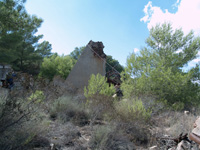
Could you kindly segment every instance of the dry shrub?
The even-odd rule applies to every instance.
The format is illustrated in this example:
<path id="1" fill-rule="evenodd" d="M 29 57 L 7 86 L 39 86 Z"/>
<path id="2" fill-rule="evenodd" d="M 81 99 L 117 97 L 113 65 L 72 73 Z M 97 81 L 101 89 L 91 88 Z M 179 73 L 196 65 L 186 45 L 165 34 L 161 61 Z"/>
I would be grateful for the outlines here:
<path id="1" fill-rule="evenodd" d="M 104 147 L 106 142 L 108 139 L 108 134 L 112 132 L 114 130 L 109 126 L 99 126 L 95 128 L 95 131 L 92 136 L 90 142 L 90 147 L 93 149 L 102 149 L 102 147 Z"/>
<path id="2" fill-rule="evenodd" d="M 57 131 L 53 131 L 52 133 L 55 137 L 55 135 L 60 135 L 61 133 L 61 136 L 57 138 L 59 138 L 59 140 L 56 140 L 56 139 L 51 142 L 55 143 L 57 145 L 62 146 L 60 147 L 67 146 L 73 146 L 76 144 L 74 143 L 76 138 L 77 140 L 80 136 L 80 133 L 77 127 L 75 126 L 71 123 L 67 123 L 62 125 L 57 125 L 59 126 Z"/>
<path id="3" fill-rule="evenodd" d="M 91 96 L 89 101 L 86 103 L 87 109 L 88 107 L 91 115 L 91 122 L 95 121 L 97 119 L 101 119 L 99 120 L 105 119 L 109 120 L 112 119 L 115 114 L 114 101 L 114 99 L 112 97 L 103 95 L 93 95 L 95 96 Z"/>
<path id="4" fill-rule="evenodd" d="M 137 146 L 147 147 L 150 144 L 151 140 L 151 135 L 152 137 L 150 130 L 149 131 L 149 126 L 142 120 L 143 121 L 138 120 L 135 120 L 127 122 L 119 121 L 115 122 L 116 130 L 119 134 L 118 130 L 119 131 L 123 134 L 124 138 L 125 137 L 130 141 L 136 145 Z"/>
<path id="5" fill-rule="evenodd" d="M 81 150 L 82 148 L 80 144 L 79 140 L 81 136 L 81 133 L 79 131 L 79 127 L 76 126 L 70 122 L 64 123 L 66 124 L 62 124 L 59 122 L 53 122 L 54 126 L 47 134 L 46 137 L 48 137 L 49 140 L 50 138 L 50 142 L 54 144 L 55 149 L 62 150 L 62 149 L 66 149 Z M 81 149 L 78 149 L 79 148 Z"/>
<path id="6" fill-rule="evenodd" d="M 106 78 L 103 76 L 99 74 L 96 75 L 92 74 L 89 81 L 88 82 L 88 86 L 86 87 L 84 87 L 84 95 L 87 99 L 86 107 L 87 105 L 90 110 L 92 115 L 92 119 L 91 125 L 93 121 L 98 118 L 103 118 L 104 115 L 108 115 L 109 114 L 113 111 L 114 105 L 114 100 L 111 96 L 115 93 L 115 89 L 113 85 L 109 86 L 110 85 L 106 82 Z"/>
<path id="7" fill-rule="evenodd" d="M 97 141 L 92 143 L 96 143 L 96 147 L 102 147 L 99 149 L 103 149 L 102 146 L 107 147 L 104 149 L 117 146 L 120 140 L 122 140 L 120 145 L 122 145 L 124 140 L 124 144 L 131 141 L 139 145 L 141 144 L 145 146 L 149 143 L 150 137 L 150 133 L 148 129 L 146 124 L 151 116 L 151 111 L 145 108 L 141 100 L 139 99 L 128 100 L 116 101 L 110 97 L 109 96 L 101 95 L 93 95 L 93 97 L 90 97 L 88 104 L 89 107 L 92 112 L 93 116 L 92 120 L 94 120 L 100 117 L 101 118 L 105 119 L 105 118 L 110 121 L 115 123 L 117 127 L 116 131 L 120 130 L 123 135 L 123 138 L 119 138 L 119 133 L 114 135 L 115 131 L 111 131 L 104 127 L 103 129 L 99 128 L 97 132 L 96 130 L 94 140 Z M 109 145 L 107 141 L 112 138 L 111 134 L 112 132 L 113 137 L 118 137 L 117 139 L 113 138 L 113 141 L 109 141 L 111 142 L 115 141 L 114 145 Z M 109 136 L 108 134 L 110 131 Z M 110 134 L 111 137 L 109 137 Z M 97 140 L 99 139 L 100 141 Z"/>
<path id="8" fill-rule="evenodd" d="M 80 133 L 78 129 L 72 124 L 68 123 L 66 127 L 65 128 L 66 132 L 64 134 L 65 137 L 64 142 L 65 145 L 69 145 L 70 147 L 70 143 L 71 144 L 75 145 L 73 143 L 74 139 L 75 139 L 79 138 L 81 134 Z"/>
<path id="9" fill-rule="evenodd" d="M 147 146 L 149 143 L 151 135 L 149 129 L 148 131 L 148 126 L 149 120 L 151 116 L 151 110 L 144 107 L 143 102 L 139 99 L 134 99 L 130 100 L 126 99 L 121 100 L 123 101 L 115 102 L 114 105 L 114 112 L 112 112 L 116 115 L 111 116 L 114 118 L 112 118 L 116 125 L 118 130 L 123 131 L 121 132 L 125 134 L 128 139 L 137 145 L 140 145 Z"/>
<path id="10" fill-rule="evenodd" d="M 112 98 L 111 96 L 113 92 L 113 88 L 108 86 L 103 77 L 93 75 L 90 80 L 88 85 L 85 89 L 84 95 L 86 96 L 87 100 L 87 105 L 91 112 L 92 116 L 92 121 L 98 118 L 106 119 L 115 123 L 118 129 L 114 131 L 110 131 L 108 127 L 102 129 L 100 128 L 94 133 L 92 145 L 94 149 L 111 149 L 115 147 L 114 145 L 118 145 L 118 144 L 110 145 L 110 147 L 108 143 L 112 143 L 114 141 L 120 141 L 119 138 L 115 139 L 114 137 L 118 137 L 119 134 L 114 133 L 119 130 L 121 130 L 123 134 L 124 139 L 131 140 L 137 143 L 147 144 L 149 139 L 149 131 L 144 129 L 146 128 L 145 124 L 151 116 L 151 110 L 145 107 L 140 99 L 136 99 L 118 101 Z M 113 141 L 108 142 L 111 138 Z"/>
<path id="11" fill-rule="evenodd" d="M 97 126 L 95 129 L 95 131 L 92 136 L 89 144 L 91 149 L 97 149 L 106 150 L 110 149 L 114 150 L 121 149 L 127 149 L 134 150 L 135 148 L 134 144 L 125 136 L 124 137 L 123 133 L 118 130 L 116 130 L 116 128 L 112 126 L 108 126 L 109 125 L 105 126 Z"/>
<path id="12" fill-rule="evenodd" d="M 34 137 L 40 133 L 42 133 L 48 125 L 48 123 L 45 119 L 44 120 L 45 116 L 40 108 L 41 102 L 39 103 L 36 99 L 32 100 L 24 98 L 24 99 L 15 97 L 17 98 L 13 99 L 9 98 L 1 99 L 0 102 L 1 100 L 0 107 L 0 144 L 1 150 L 12 150 L 23 149 Z"/>
<path id="13" fill-rule="evenodd" d="M 196 118 L 197 117 L 191 114 L 189 114 L 187 115 L 182 112 L 172 112 L 170 116 L 169 115 L 167 119 L 166 117 L 166 123 L 168 126 L 169 127 L 164 130 L 166 130 L 166 134 L 167 134 L 171 136 L 176 137 L 182 133 L 190 133 L 193 128 L 193 123 L 195 122 Z"/>
<path id="14" fill-rule="evenodd" d="M 89 117 L 89 116 L 88 112 L 84 109 L 84 105 L 81 103 L 79 103 L 73 99 L 74 98 L 67 96 L 63 96 L 65 97 L 61 97 L 56 100 L 55 101 L 52 105 L 50 109 L 50 116 L 52 119 L 56 119 L 58 118 L 61 122 L 66 123 L 64 122 L 72 121 L 74 124 L 82 126 L 88 123 Z"/>
<path id="15" fill-rule="evenodd" d="M 178 138 L 181 133 L 186 134 L 186 133 L 190 133 L 193 128 L 193 124 L 196 119 L 196 116 L 192 114 L 184 114 L 184 112 L 172 111 L 168 111 L 170 110 L 163 112 L 153 117 L 151 121 L 152 125 L 153 125 L 152 128 L 151 132 L 153 136 L 152 137 L 152 145 L 155 144 L 159 146 L 161 150 L 164 147 L 166 147 L 170 145 L 173 145 L 174 141 L 170 139 L 177 138 Z"/>
<path id="16" fill-rule="evenodd" d="M 182 133 L 190 133 L 193 128 L 193 124 L 196 119 L 196 116 L 192 114 L 184 114 L 184 112 L 170 111 L 166 111 L 162 113 L 156 116 L 152 119 L 153 124 L 154 122 L 154 126 L 157 126 L 163 134 L 166 134 L 171 136 L 176 137 Z"/>
<path id="17" fill-rule="evenodd" d="M 30 148 L 43 148 L 47 147 L 47 149 L 50 145 L 50 143 L 49 139 L 48 139 L 45 137 L 38 135 L 34 137 L 26 147 L 27 149 Z"/>
<path id="18" fill-rule="evenodd" d="M 108 136 L 108 140 L 106 142 L 104 150 L 110 149 L 115 150 L 121 149 L 122 150 L 136 150 L 135 145 L 131 142 L 129 138 L 128 138 L 122 134 L 118 133 L 115 132 L 117 131 L 110 133 Z"/>

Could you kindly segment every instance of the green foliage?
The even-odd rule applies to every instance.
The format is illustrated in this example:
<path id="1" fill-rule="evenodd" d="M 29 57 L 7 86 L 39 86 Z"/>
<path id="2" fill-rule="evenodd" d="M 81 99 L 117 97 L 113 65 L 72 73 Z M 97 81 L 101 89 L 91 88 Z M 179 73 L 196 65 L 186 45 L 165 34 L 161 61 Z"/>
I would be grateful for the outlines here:
<path id="1" fill-rule="evenodd" d="M 143 102 L 139 99 L 133 99 L 131 100 L 124 100 L 118 103 L 116 103 L 116 111 L 117 115 L 119 118 L 119 119 L 124 121 L 125 122 L 131 122 L 135 120 L 144 120 L 149 119 L 151 115 L 151 111 L 150 109 L 146 109 L 143 104 Z"/>
<path id="2" fill-rule="evenodd" d="M 44 58 L 44 60 L 41 66 L 40 72 L 39 76 L 47 78 L 51 80 L 52 80 L 54 76 L 58 75 L 61 76 L 61 77 L 66 79 L 70 72 L 73 67 L 74 61 L 70 56 L 66 56 L 62 55 L 63 56 L 58 56 L 57 54 L 53 54 L 52 56 Z"/>
<path id="3" fill-rule="evenodd" d="M 194 83 L 198 78 L 199 72 L 199 68 L 193 69 L 187 72 L 182 72 L 182 67 L 186 65 L 190 61 L 197 57 L 197 53 L 200 48 L 200 38 L 194 38 L 192 32 L 185 36 L 180 28 L 174 31 L 173 31 L 170 24 L 162 24 L 164 25 L 153 27 L 150 31 L 150 35 L 146 41 L 148 47 L 141 49 L 140 54 L 133 53 L 128 57 L 127 62 L 127 66 L 123 75 L 123 79 L 124 81 L 121 87 L 126 97 L 145 95 L 156 95 L 160 99 L 168 100 L 167 101 L 170 105 L 177 101 L 191 104 L 198 100 L 199 86 Z"/>
<path id="4" fill-rule="evenodd" d="M 121 65 L 120 64 L 117 60 L 113 59 L 112 56 L 108 55 L 107 54 L 106 61 L 108 64 L 106 64 L 106 72 L 114 71 L 113 70 L 114 67 L 118 72 L 122 73 L 120 72 L 124 71 L 124 67 Z"/>
<path id="5" fill-rule="evenodd" d="M 84 94 L 87 99 L 87 101 L 86 106 L 89 108 L 92 115 L 91 118 L 91 124 L 97 118 L 102 118 L 106 116 L 107 116 L 108 119 L 110 114 L 111 116 L 114 110 L 114 99 L 111 97 L 115 92 L 114 86 L 112 84 L 109 88 L 109 84 L 106 82 L 106 78 L 103 76 L 102 76 L 99 74 L 96 75 L 92 74 L 89 81 L 88 82 L 88 86 L 86 87 L 84 87 Z"/>
<path id="6" fill-rule="evenodd" d="M 183 31 L 180 29 L 176 29 L 174 32 L 170 24 L 163 24 L 162 26 L 158 25 L 154 27 L 150 30 L 150 35 L 147 39 L 146 41 L 147 45 L 151 48 L 147 50 L 151 53 L 150 54 L 154 53 L 156 56 L 153 57 L 157 59 L 153 62 L 155 66 L 158 62 L 163 61 L 163 63 L 166 67 L 170 67 L 174 68 L 171 70 L 176 71 L 181 71 L 181 67 L 185 65 L 190 61 L 197 57 L 196 53 L 197 54 L 200 47 L 199 42 L 200 41 L 199 37 L 195 38 L 193 32 L 191 32 L 185 36 L 184 35 Z M 182 50 L 181 51 L 181 52 L 178 51 Z"/>
<path id="7" fill-rule="evenodd" d="M 37 52 L 40 56 L 40 57 L 44 58 L 45 57 L 49 57 L 52 53 L 51 52 L 52 48 L 50 43 L 47 41 L 43 41 L 43 42 L 39 44 L 36 50 L 36 54 Z"/>
<path id="8" fill-rule="evenodd" d="M 177 102 L 172 105 L 172 109 L 176 111 L 179 111 L 184 109 L 184 103 L 182 102 Z"/>
<path id="9" fill-rule="evenodd" d="M 191 82 L 192 76 L 192 72 L 184 73 L 177 72 L 175 73 L 172 72 L 172 68 L 168 68 L 166 69 L 163 67 L 158 67 L 160 68 L 156 68 L 154 71 L 153 70 L 150 78 L 151 82 L 151 87 L 155 94 L 164 99 L 167 99 L 169 104 L 170 103 L 172 104 L 175 102 L 180 100 L 180 101 L 185 103 L 190 102 L 193 100 L 193 101 L 198 97 L 196 97 L 199 90 L 198 86 L 194 84 Z"/>
<path id="10" fill-rule="evenodd" d="M 105 77 L 99 74 L 96 75 L 92 74 L 89 81 L 88 82 L 88 86 L 84 88 L 84 94 L 86 98 L 89 98 L 95 95 L 95 96 L 98 95 L 112 96 L 115 92 L 114 86 L 112 84 L 109 88 L 109 84 L 106 83 L 106 81 Z"/>
<path id="11" fill-rule="evenodd" d="M 79 48 L 78 47 L 74 48 L 76 49 L 70 53 L 70 57 L 71 57 L 75 60 L 77 61 L 82 53 L 86 47 L 84 46 Z"/>
<path id="12" fill-rule="evenodd" d="M 41 63 L 43 58 L 50 55 L 51 47 L 49 43 L 45 41 L 39 45 L 38 41 L 42 38 L 42 35 L 34 35 L 37 33 L 37 29 L 40 27 L 43 20 L 35 16 L 31 16 L 25 11 L 24 4 L 25 0 L 4 0 L 0 2 L 0 13 L 1 11 L 0 18 L 0 63 L 8 63 L 12 65 L 15 70 L 19 70 L 33 74 L 37 74 Z"/>
<path id="13" fill-rule="evenodd" d="M 31 94 L 31 95 L 28 99 L 29 101 L 33 101 L 35 103 L 39 103 L 43 102 L 44 98 L 45 100 L 45 96 L 43 92 L 43 91 L 36 90 L 35 92 Z"/>

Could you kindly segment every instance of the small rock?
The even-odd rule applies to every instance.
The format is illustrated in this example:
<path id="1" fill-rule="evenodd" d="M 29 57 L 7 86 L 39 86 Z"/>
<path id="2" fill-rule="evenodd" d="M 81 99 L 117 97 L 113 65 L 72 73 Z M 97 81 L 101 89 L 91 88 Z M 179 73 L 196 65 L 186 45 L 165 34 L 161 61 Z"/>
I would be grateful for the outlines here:
<path id="1" fill-rule="evenodd" d="M 184 112 L 185 115 L 189 115 L 190 112 L 188 111 L 184 111 Z"/>
<path id="2" fill-rule="evenodd" d="M 50 146 L 50 150 L 55 150 L 55 144 L 51 143 Z"/>
<path id="3" fill-rule="evenodd" d="M 157 150 L 157 146 L 153 146 L 148 149 L 150 150 Z"/>

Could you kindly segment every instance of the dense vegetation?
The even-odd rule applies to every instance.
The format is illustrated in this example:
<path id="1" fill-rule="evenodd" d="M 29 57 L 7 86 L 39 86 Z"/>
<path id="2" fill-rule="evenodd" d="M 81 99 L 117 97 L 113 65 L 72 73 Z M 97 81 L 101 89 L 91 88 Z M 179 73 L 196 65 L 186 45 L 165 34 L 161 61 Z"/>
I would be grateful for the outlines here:
<path id="1" fill-rule="evenodd" d="M 147 46 L 140 50 L 140 54 L 133 53 L 128 57 L 127 61 L 127 65 L 125 69 L 124 81 L 122 85 L 122 89 L 124 90 L 124 94 L 128 97 L 134 96 L 151 95 L 155 95 L 159 99 L 165 101 L 169 104 L 173 104 L 177 103 L 182 104 L 191 104 L 198 103 L 200 90 L 199 85 L 199 64 L 194 68 L 189 68 L 191 69 L 184 73 L 183 68 L 192 60 L 198 57 L 197 53 L 200 49 L 200 37 L 195 38 L 192 31 L 188 35 L 184 35 L 183 31 L 180 29 L 173 30 L 170 24 L 164 24 L 162 25 L 158 25 L 150 30 L 150 34 L 146 41 Z"/>
<path id="2" fill-rule="evenodd" d="M 43 20 L 35 16 L 30 16 L 26 11 L 23 5 L 24 1 L 10 0 L 4 0 L 0 2 L 0 12 L 1 10 L 0 19 L 0 63 L 8 63 L 12 65 L 15 70 L 19 70 L 35 74 L 37 74 L 41 63 L 44 57 L 51 55 L 51 45 L 46 41 L 39 43 L 38 42 L 42 37 L 42 35 L 35 35 Z"/>
<path id="3" fill-rule="evenodd" d="M 66 79 L 73 67 L 75 65 L 79 58 L 85 48 L 85 46 L 78 48 L 77 46 L 69 55 L 63 56 L 65 55 L 60 56 L 56 54 L 56 53 L 48 57 L 44 58 L 43 62 L 42 63 L 39 76 L 47 78 L 51 80 L 52 80 L 54 76 L 58 75 L 65 79 Z M 121 73 L 124 69 L 122 65 L 120 65 L 118 61 L 112 58 L 112 56 L 108 55 L 106 58 L 106 63 L 107 61 L 106 68 L 106 72 L 114 71 L 113 70 L 113 68 L 119 72 Z"/>
<path id="4" fill-rule="evenodd" d="M 61 76 L 62 78 L 66 79 L 68 75 L 73 67 L 74 63 L 74 59 L 67 55 L 68 56 L 61 55 L 63 56 L 56 55 L 58 54 L 53 54 L 52 56 L 44 58 L 43 63 L 42 63 L 39 76 L 50 79 L 50 80 L 54 79 L 52 78 L 57 75 L 57 76 Z"/>
<path id="5" fill-rule="evenodd" d="M 64 87 L 57 87 L 52 84 L 46 83 L 43 79 L 37 81 L 32 88 L 22 87 L 22 90 L 11 90 L 7 97 L 7 89 L 3 89 L 0 98 L 0 149 L 5 150 L 17 150 L 30 149 L 34 147 L 40 147 L 49 149 L 51 139 L 57 144 L 55 149 L 61 149 L 60 142 L 63 147 L 70 146 L 77 146 L 77 149 L 83 149 L 76 142 L 82 138 L 85 131 L 80 133 L 81 127 L 85 126 L 89 128 L 90 142 L 86 144 L 90 149 L 127 149 L 134 147 L 133 143 L 136 145 L 151 145 L 150 141 L 157 143 L 154 138 L 153 134 L 161 134 L 159 130 L 153 131 L 153 127 L 160 123 L 160 127 L 166 125 L 168 129 L 161 132 L 169 131 L 174 135 L 178 135 L 184 131 L 183 126 L 191 126 L 194 116 L 190 115 L 191 119 L 179 112 L 174 117 L 168 113 L 161 115 L 166 110 L 172 109 L 174 114 L 174 110 L 190 109 L 195 106 L 199 109 L 200 89 L 200 66 L 198 65 L 185 71 L 183 71 L 189 62 L 198 57 L 198 53 L 200 49 L 200 38 L 194 36 L 193 31 L 185 36 L 181 29 L 173 30 L 171 24 L 162 24 L 152 28 L 146 42 L 147 46 L 141 49 L 139 53 L 133 53 L 128 56 L 127 61 L 127 66 L 121 66 L 118 61 L 108 55 L 107 60 L 106 73 L 113 70 L 112 66 L 120 73 L 122 82 L 121 86 L 124 96 L 123 98 L 114 97 L 116 90 L 113 85 L 109 86 L 106 82 L 105 77 L 99 74 L 95 75 L 91 75 L 88 85 L 84 88 L 84 93 L 74 93 L 72 89 L 70 94 L 63 96 L 58 93 L 66 92 Z M 85 47 L 76 48 L 70 54 L 65 56 L 51 53 L 51 44 L 47 41 L 40 43 L 39 42 L 43 35 L 36 35 L 38 29 L 41 25 L 43 20 L 35 16 L 30 16 L 26 11 L 24 7 L 24 0 L 0 0 L 0 63 L 11 64 L 14 70 L 21 71 L 52 80 L 54 76 L 61 76 L 65 80 L 85 48 Z M 46 132 L 46 128 L 51 131 Z M 61 130 L 59 135 L 57 130 Z M 98 123 L 102 124 L 99 128 Z M 63 138 L 61 141 L 58 136 Z M 84 139 L 83 142 L 89 142 Z M 173 125 L 169 124 L 173 121 Z M 156 119 L 151 119 L 155 116 Z"/>

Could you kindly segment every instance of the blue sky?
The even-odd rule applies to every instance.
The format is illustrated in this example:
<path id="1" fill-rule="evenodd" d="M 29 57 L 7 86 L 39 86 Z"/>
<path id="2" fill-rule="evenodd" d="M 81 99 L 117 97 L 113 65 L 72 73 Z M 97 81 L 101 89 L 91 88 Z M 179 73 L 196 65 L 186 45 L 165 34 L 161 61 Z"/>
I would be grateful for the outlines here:
<path id="1" fill-rule="evenodd" d="M 139 51 L 140 48 L 146 46 L 145 41 L 149 34 L 149 29 L 157 23 L 171 22 L 174 28 L 178 28 L 182 27 L 183 31 L 187 34 L 192 28 L 195 32 L 195 36 L 200 36 L 200 24 L 199 20 L 200 12 L 200 0 L 154 0 L 150 1 L 146 0 L 76 0 L 27 0 L 26 5 L 26 9 L 29 14 L 38 16 L 44 20 L 43 24 L 38 31 L 39 34 L 43 34 L 44 36 L 43 40 L 49 41 L 52 45 L 52 51 L 61 54 L 67 55 L 77 47 L 85 46 L 90 40 L 97 41 L 102 41 L 105 47 L 104 50 L 107 55 L 111 55 L 123 65 L 125 66 L 127 57 L 130 53 Z M 196 59 L 188 65 L 192 66 L 200 60 L 200 59 Z"/>

